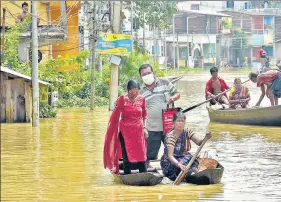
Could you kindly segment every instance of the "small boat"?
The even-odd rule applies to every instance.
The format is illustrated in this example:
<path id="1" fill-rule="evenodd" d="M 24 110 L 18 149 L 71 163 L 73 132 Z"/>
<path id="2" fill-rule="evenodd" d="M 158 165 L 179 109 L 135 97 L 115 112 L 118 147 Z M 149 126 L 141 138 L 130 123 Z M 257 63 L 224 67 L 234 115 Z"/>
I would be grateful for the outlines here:
<path id="1" fill-rule="evenodd" d="M 121 183 L 126 185 L 137 186 L 154 186 L 158 184 L 160 184 L 164 177 L 164 176 L 161 169 L 152 168 L 148 168 L 148 172 L 144 173 L 137 173 L 137 171 L 136 170 L 132 170 L 132 174 L 127 175 L 123 175 L 123 170 L 120 170 L 120 173 L 121 174 L 117 175 L 120 180 Z M 199 172 L 193 175 L 188 177 L 186 181 L 183 181 L 183 183 L 189 183 L 201 185 L 202 184 L 217 184 L 221 182 L 221 179 L 224 171 L 224 167 L 221 164 L 214 160 L 205 158 L 204 160 L 204 164 L 212 164 L 216 167 L 211 168 L 205 167 L 202 164 L 201 168 L 199 165 Z M 202 159 L 199 158 L 199 162 L 203 162 Z M 215 166 L 214 164 L 215 161 Z"/>
<path id="2" fill-rule="evenodd" d="M 187 178 L 187 183 L 191 183 L 200 185 L 201 184 L 219 184 L 221 181 L 222 175 L 223 177 L 224 167 L 219 163 L 218 162 L 216 168 L 209 168 L 202 170 L 195 174 Z"/>
<path id="3" fill-rule="evenodd" d="M 120 182 L 126 185 L 137 186 L 154 186 L 160 183 L 161 183 L 162 180 L 164 176 L 159 173 L 156 171 L 157 172 L 152 172 L 138 173 L 126 175 L 118 175 Z"/>
<path id="4" fill-rule="evenodd" d="M 235 109 L 237 110 L 231 109 L 215 109 L 211 107 L 208 106 L 207 108 L 209 115 L 210 121 L 213 122 L 218 122 L 232 124 L 254 125 L 269 126 L 281 126 L 281 105 L 276 106 L 259 108 Z"/>

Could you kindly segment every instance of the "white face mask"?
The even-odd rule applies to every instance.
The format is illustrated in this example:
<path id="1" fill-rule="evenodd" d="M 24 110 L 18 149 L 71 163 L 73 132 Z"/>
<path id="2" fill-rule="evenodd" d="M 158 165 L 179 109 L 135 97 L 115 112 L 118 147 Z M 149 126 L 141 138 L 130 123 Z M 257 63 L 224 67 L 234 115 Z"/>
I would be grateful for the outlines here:
<path id="1" fill-rule="evenodd" d="M 147 85 L 151 85 L 155 80 L 153 73 L 146 75 L 142 77 L 143 82 Z"/>

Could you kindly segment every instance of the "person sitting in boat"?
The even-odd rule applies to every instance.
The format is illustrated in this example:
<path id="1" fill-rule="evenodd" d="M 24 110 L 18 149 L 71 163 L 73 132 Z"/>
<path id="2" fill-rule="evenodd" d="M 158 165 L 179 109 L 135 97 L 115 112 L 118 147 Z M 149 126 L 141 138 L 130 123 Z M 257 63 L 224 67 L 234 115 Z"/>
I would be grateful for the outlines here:
<path id="1" fill-rule="evenodd" d="M 161 163 L 160 164 L 163 171 L 163 174 L 171 180 L 174 181 L 177 177 L 181 171 L 185 171 L 187 165 L 192 158 L 192 156 L 189 152 L 191 146 L 190 139 L 199 146 L 204 140 L 195 135 L 193 131 L 189 129 L 185 129 L 186 116 L 182 112 L 178 112 L 173 116 L 173 120 L 174 128 L 169 132 L 168 132 L 165 138 L 164 149 L 164 153 L 161 159 Z M 191 174 L 192 172 L 197 173 L 199 164 L 198 160 L 195 160 L 191 166 L 188 172 L 187 176 Z M 211 133 L 207 133 L 205 138 L 211 139 Z"/>
<path id="2" fill-rule="evenodd" d="M 267 89 L 265 93 L 265 88 L 261 88 L 262 93 L 259 100 L 256 105 L 257 106 L 259 106 L 265 95 L 266 93 L 271 102 L 271 106 L 278 105 L 278 98 L 280 98 L 281 96 L 281 70 L 277 69 L 272 69 L 259 75 L 257 73 L 253 72 L 251 72 L 249 73 L 249 77 L 252 82 L 257 83 L 258 88 L 259 87 L 263 87 L 261 86 L 264 85 L 268 88 Z"/>
<path id="3" fill-rule="evenodd" d="M 230 107 L 234 109 L 242 108 L 246 108 L 251 98 L 250 97 L 250 93 L 248 88 L 242 86 L 242 83 L 240 78 L 235 78 L 234 83 L 234 87 L 230 89 L 229 96 Z"/>
<path id="4" fill-rule="evenodd" d="M 218 77 L 218 68 L 216 67 L 212 67 L 210 70 L 211 75 L 211 79 L 206 83 L 205 94 L 206 99 L 208 99 L 212 98 L 230 88 L 228 86 L 226 83 L 222 78 Z M 229 105 L 229 102 L 227 97 L 226 94 L 224 94 L 220 96 L 215 98 L 210 101 L 211 105 L 215 105 L 218 102 L 222 104 Z"/>
<path id="5" fill-rule="evenodd" d="M 118 174 L 119 170 L 118 160 L 122 153 L 123 160 L 124 174 L 131 174 L 131 167 L 130 167 L 132 163 L 137 164 L 140 172 L 146 172 L 147 170 L 145 160 L 146 162 L 146 139 L 148 135 L 148 132 L 146 128 L 146 121 L 147 115 L 145 98 L 139 94 L 140 84 L 134 80 L 130 80 L 127 85 L 128 94 L 118 97 L 115 109 L 111 115 L 105 139 L 104 148 L 104 167 L 111 169 L 113 173 Z"/>

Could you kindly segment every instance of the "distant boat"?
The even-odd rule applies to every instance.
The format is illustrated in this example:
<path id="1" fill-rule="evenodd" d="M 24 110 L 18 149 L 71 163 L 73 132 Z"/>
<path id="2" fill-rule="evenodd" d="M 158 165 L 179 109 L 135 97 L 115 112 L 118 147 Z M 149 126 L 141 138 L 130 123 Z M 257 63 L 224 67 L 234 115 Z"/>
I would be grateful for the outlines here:
<path id="1" fill-rule="evenodd" d="M 281 126 L 281 105 L 277 105 L 279 106 L 265 107 L 256 108 L 236 109 L 212 109 L 214 108 L 208 106 L 207 108 L 209 115 L 210 121 L 213 122 L 217 122 L 231 124 L 255 125 L 266 126 Z"/>

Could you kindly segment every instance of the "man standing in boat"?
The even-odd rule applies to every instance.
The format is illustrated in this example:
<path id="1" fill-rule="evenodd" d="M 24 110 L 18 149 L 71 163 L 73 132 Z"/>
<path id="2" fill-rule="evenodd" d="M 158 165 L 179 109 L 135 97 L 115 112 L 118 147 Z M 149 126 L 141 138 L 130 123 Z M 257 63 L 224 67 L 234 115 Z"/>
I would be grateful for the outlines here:
<path id="1" fill-rule="evenodd" d="M 226 83 L 222 78 L 218 77 L 218 68 L 216 67 L 212 67 L 210 70 L 211 76 L 210 80 L 206 83 L 205 94 L 206 99 L 208 99 L 212 98 L 230 88 L 228 86 Z M 226 94 L 224 94 L 210 101 L 211 104 L 214 105 L 218 102 L 221 104 L 224 104 L 229 105 L 229 102 L 227 97 Z"/>
<path id="2" fill-rule="evenodd" d="M 167 108 L 167 104 L 171 104 L 180 98 L 180 94 L 175 87 L 169 80 L 162 78 L 157 78 L 154 73 L 151 64 L 143 64 L 139 69 L 139 74 L 143 81 L 144 85 L 141 87 L 140 94 L 145 97 L 147 105 L 147 129 L 149 135 L 147 141 L 147 162 L 149 166 L 149 160 L 156 160 L 158 157 L 158 153 L 162 142 L 164 142 L 163 124 L 162 117 L 162 110 Z"/>

